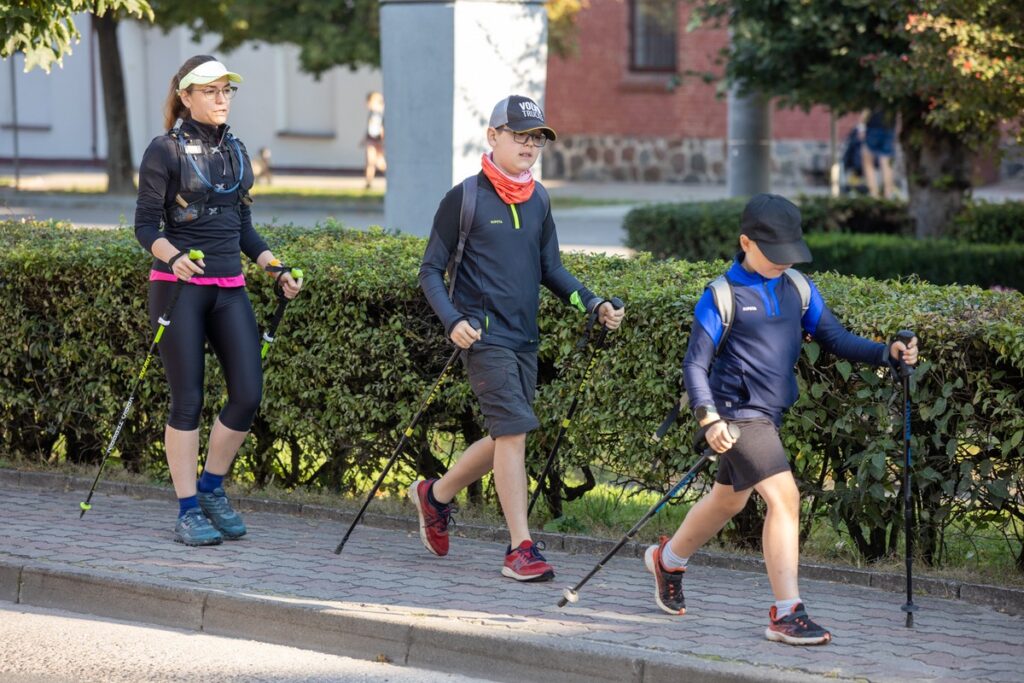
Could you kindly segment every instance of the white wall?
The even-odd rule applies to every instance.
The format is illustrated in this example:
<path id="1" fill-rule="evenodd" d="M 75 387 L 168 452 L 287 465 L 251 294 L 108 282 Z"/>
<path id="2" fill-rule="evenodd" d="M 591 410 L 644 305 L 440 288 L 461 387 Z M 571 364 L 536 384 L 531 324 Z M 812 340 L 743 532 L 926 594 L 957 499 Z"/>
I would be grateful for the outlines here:
<path id="1" fill-rule="evenodd" d="M 248 45 L 230 54 L 215 54 L 216 37 L 207 37 L 197 44 L 190 40 L 188 31 L 179 28 L 167 34 L 134 21 L 125 21 L 119 29 L 133 158 L 137 164 L 150 140 L 163 132 L 162 109 L 171 78 L 181 63 L 194 54 L 213 54 L 245 78 L 233 103 L 229 124 L 254 155 L 263 146 L 270 147 L 274 166 L 322 169 L 362 169 L 364 152 L 362 143 L 366 118 L 365 99 L 368 92 L 381 89 L 380 70 L 365 68 L 352 72 L 342 66 L 325 73 L 318 81 L 298 70 L 298 49 L 290 46 Z M 104 159 L 106 146 L 98 52 L 95 59 L 95 108 L 90 76 L 89 53 L 94 43 L 86 14 L 75 17 L 83 39 L 64 60 L 64 68 L 54 68 L 49 76 L 37 70 L 25 75 L 18 57 L 17 76 L 19 125 L 49 125 L 46 131 L 22 130 L 18 141 L 22 158 L 69 160 Z M 13 157 L 13 133 L 5 126 L 11 123 L 10 65 L 0 64 L 0 158 Z"/>
<path id="2" fill-rule="evenodd" d="M 421 234 L 429 230 L 438 202 L 452 186 L 480 169 L 480 155 L 487 150 L 485 132 L 493 105 L 511 93 L 531 96 L 541 104 L 546 77 L 546 14 L 541 0 L 381 0 L 382 63 L 384 72 L 385 126 L 388 149 L 388 191 L 385 197 L 385 222 L 387 226 Z"/>

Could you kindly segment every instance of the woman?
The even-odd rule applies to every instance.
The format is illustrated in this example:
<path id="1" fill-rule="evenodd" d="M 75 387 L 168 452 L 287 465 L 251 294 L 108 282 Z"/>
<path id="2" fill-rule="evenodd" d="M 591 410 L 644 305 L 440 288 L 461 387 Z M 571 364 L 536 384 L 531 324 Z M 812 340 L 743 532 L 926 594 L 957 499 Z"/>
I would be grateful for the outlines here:
<path id="1" fill-rule="evenodd" d="M 384 132 L 383 126 L 384 102 L 381 92 L 374 91 L 368 94 L 366 102 L 368 113 L 366 132 L 364 140 L 365 150 L 365 188 L 370 190 L 374 178 L 377 172 L 386 172 L 386 165 L 383 140 Z"/>
<path id="2" fill-rule="evenodd" d="M 262 374 L 258 329 L 241 270 L 240 251 L 278 279 L 288 299 L 296 296 L 302 285 L 287 272 L 282 273 L 274 256 L 252 226 L 249 194 L 254 174 L 244 146 L 228 132 L 227 120 L 233 95 L 242 79 L 210 55 L 198 55 L 186 61 L 172 79 L 164 111 L 167 134 L 155 138 L 147 148 L 140 167 L 135 226 L 136 238 L 155 258 L 150 275 L 149 302 L 150 320 L 155 329 L 180 280 L 185 282 L 159 347 L 171 393 L 170 413 L 165 430 L 165 449 L 180 512 L 173 540 L 192 546 L 220 544 L 223 538 L 238 539 L 247 529 L 227 498 L 221 485 L 249 429 L 262 397 Z M 204 344 L 208 340 L 220 362 L 227 382 L 228 400 L 211 429 L 205 467 L 197 483 L 196 475 L 199 444 L 199 420 L 203 402 Z M 193 262 L 187 253 L 196 248 L 205 256 Z"/>

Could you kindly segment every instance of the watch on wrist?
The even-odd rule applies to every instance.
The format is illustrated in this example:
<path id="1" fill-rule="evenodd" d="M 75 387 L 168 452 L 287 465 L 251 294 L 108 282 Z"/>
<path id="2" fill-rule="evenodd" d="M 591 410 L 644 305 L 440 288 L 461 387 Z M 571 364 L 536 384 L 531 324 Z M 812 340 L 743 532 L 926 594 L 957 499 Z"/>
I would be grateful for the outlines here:
<path id="1" fill-rule="evenodd" d="M 695 416 L 698 422 L 701 422 L 710 415 L 718 415 L 716 407 L 713 405 L 700 405 L 695 410 Z"/>

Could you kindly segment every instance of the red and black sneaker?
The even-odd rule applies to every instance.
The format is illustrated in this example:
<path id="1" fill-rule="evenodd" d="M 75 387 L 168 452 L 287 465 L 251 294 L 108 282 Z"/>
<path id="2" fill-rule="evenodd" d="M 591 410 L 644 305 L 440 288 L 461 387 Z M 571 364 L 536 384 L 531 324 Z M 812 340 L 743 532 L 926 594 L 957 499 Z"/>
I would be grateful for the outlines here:
<path id="1" fill-rule="evenodd" d="M 555 575 L 553 568 L 547 563 L 540 551 L 545 548 L 543 542 L 535 543 L 529 540 L 524 540 L 517 548 L 513 549 L 509 545 L 501 573 L 505 576 L 523 582 L 539 582 L 552 580 Z"/>
<path id="2" fill-rule="evenodd" d="M 668 536 L 660 536 L 658 545 L 652 545 L 646 549 L 644 559 L 646 567 L 654 576 L 656 585 L 655 598 L 658 607 L 667 613 L 675 615 L 684 615 L 686 611 L 682 583 L 685 567 L 670 571 L 664 568 L 661 559 L 664 547 L 669 541 Z"/>
<path id="3" fill-rule="evenodd" d="M 421 541 L 428 551 L 438 556 L 443 556 L 447 554 L 449 549 L 449 541 L 448 528 L 454 523 L 451 516 L 455 509 L 451 503 L 439 507 L 430 502 L 428 495 L 430 488 L 436 480 L 419 480 L 412 483 L 408 491 L 408 496 L 416 507 L 419 519 L 419 529 Z"/>
<path id="4" fill-rule="evenodd" d="M 786 643 L 792 645 L 820 645 L 829 643 L 831 639 L 831 633 L 818 625 L 809 618 L 803 604 L 799 602 L 788 615 L 778 618 L 776 605 L 771 606 L 769 613 L 771 623 L 764 634 L 768 640 Z"/>

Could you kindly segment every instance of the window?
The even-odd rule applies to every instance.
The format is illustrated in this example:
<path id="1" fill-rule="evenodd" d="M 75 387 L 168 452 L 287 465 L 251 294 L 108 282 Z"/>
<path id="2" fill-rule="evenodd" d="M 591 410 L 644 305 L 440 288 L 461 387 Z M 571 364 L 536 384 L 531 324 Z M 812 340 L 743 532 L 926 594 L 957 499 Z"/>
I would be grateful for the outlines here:
<path id="1" fill-rule="evenodd" d="M 677 8 L 678 0 L 630 0 L 630 70 L 637 71 L 674 72 L 677 68 L 677 31 L 678 21 Z"/>

